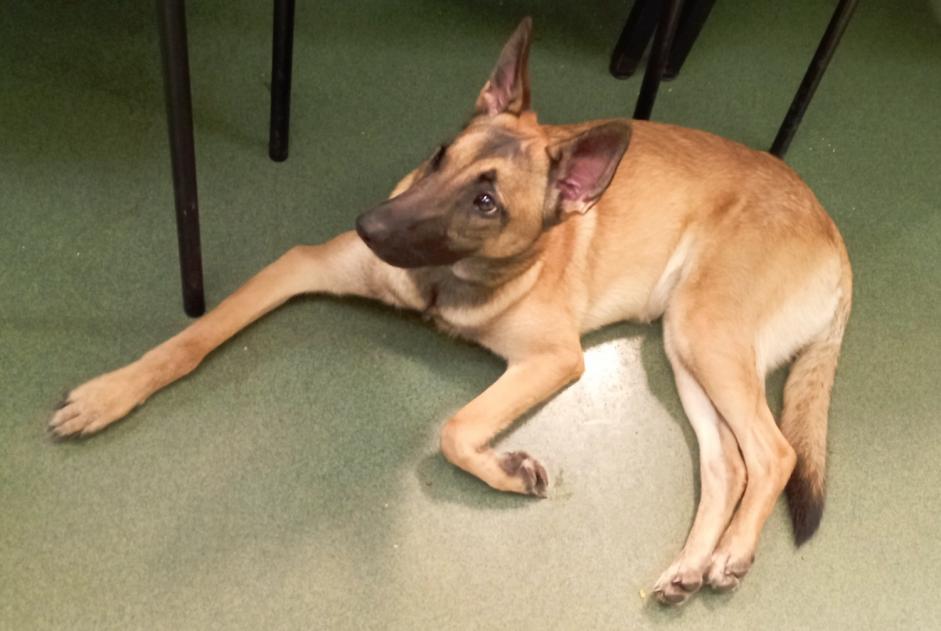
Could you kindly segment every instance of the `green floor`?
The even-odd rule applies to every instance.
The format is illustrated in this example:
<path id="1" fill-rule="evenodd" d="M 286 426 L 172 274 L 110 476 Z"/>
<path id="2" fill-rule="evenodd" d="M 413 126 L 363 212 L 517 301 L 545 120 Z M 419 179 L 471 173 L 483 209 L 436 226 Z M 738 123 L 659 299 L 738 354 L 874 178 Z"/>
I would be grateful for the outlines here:
<path id="1" fill-rule="evenodd" d="M 0 9 L 0 297 L 0 629 L 749 629 L 941 629 L 941 424 L 941 266 L 941 121 L 941 34 L 939 2 L 862 2 L 788 156 L 841 225 L 855 266 L 857 296 L 832 404 L 828 504 L 819 534 L 795 551 L 782 502 L 768 522 L 754 569 L 734 595 L 701 594 L 681 610 L 663 609 L 644 595 L 681 546 L 695 507 L 695 445 L 674 390 L 658 327 L 616 326 L 587 339 L 587 374 L 504 441 L 542 457 L 556 485 L 545 502 L 501 495 L 447 465 L 436 450 L 438 424 L 501 373 L 501 363 L 480 349 L 443 337 L 413 317 L 360 302 L 299 299 L 239 336 L 194 374 L 97 438 L 62 445 L 47 440 L 43 424 L 65 389 L 135 357 L 188 323 L 181 310 L 165 127 L 152 3 L 79 2 L 7 3 Z M 586 3 L 447 0 L 298 3 L 291 158 L 279 165 L 265 159 L 270 2 L 190 2 L 191 52 L 207 300 L 214 304 L 293 243 L 320 241 L 340 231 L 462 123 L 503 42 L 522 15 L 534 14 L 536 35 L 531 63 L 535 105 L 547 122 L 629 114 L 640 83 L 608 77 L 606 60 L 629 5 L 619 0 Z M 679 80 L 663 85 L 654 118 L 707 129 L 758 147 L 768 147 L 832 9 L 833 2 L 739 2 L 718 3 Z"/>

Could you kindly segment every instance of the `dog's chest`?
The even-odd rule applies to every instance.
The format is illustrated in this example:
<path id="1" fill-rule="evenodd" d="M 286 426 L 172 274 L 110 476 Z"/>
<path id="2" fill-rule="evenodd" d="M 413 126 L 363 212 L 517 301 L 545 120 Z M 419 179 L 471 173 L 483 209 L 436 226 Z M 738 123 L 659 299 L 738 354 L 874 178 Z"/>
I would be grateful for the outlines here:
<path id="1" fill-rule="evenodd" d="M 611 323 L 628 320 L 633 321 L 650 322 L 662 316 L 672 297 L 674 289 L 680 281 L 692 255 L 693 240 L 691 234 L 685 234 L 669 252 L 669 257 L 664 264 L 653 258 L 652 264 L 633 266 L 625 265 L 617 275 L 608 275 L 605 283 L 595 291 L 584 312 L 582 331 L 589 331 Z"/>
<path id="2" fill-rule="evenodd" d="M 475 340 L 478 332 L 484 321 L 478 305 L 466 296 L 457 295 L 452 291 L 434 284 L 427 288 L 425 297 L 426 303 L 422 311 L 423 317 L 431 322 L 440 330 L 450 335 L 467 339 Z"/>
<path id="3" fill-rule="evenodd" d="M 458 326 L 436 313 L 431 314 L 426 312 L 424 315 L 438 330 L 448 335 L 472 341 L 476 341 L 478 337 L 478 329 Z"/>

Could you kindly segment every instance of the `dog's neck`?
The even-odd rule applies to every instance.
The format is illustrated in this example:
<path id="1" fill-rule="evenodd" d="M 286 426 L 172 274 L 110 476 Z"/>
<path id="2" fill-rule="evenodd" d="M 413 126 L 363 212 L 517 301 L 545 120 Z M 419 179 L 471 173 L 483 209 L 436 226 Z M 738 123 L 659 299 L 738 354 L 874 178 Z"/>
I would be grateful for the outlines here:
<path id="1" fill-rule="evenodd" d="M 518 255 L 498 260 L 473 257 L 461 260 L 447 268 L 454 281 L 478 287 L 484 290 L 496 290 L 520 276 L 533 266 L 539 258 L 542 249 L 533 247 Z"/>
<path id="2" fill-rule="evenodd" d="M 465 259 L 451 266 L 418 269 L 413 272 L 413 278 L 425 301 L 424 314 L 459 335 L 462 329 L 474 329 L 484 325 L 516 302 L 533 288 L 542 268 L 541 247 L 535 247 L 522 254 L 511 258 L 498 260 L 474 258 Z"/>

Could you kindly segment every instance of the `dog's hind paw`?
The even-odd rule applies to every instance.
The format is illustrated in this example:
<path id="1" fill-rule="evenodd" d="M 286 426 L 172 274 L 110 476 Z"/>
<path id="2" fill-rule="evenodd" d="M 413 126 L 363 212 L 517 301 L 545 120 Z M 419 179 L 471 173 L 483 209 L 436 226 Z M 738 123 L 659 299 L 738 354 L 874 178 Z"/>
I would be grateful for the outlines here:
<path id="1" fill-rule="evenodd" d="M 739 584 L 752 565 L 754 555 L 740 557 L 728 552 L 716 551 L 713 555 L 709 568 L 706 573 L 706 579 L 711 588 L 717 591 L 730 591 L 738 588 Z"/>
<path id="2" fill-rule="evenodd" d="M 540 463 L 525 452 L 505 452 L 499 456 L 500 467 L 507 475 L 518 479 L 521 485 L 519 492 L 545 498 L 549 480 L 546 470 Z"/>
<path id="3" fill-rule="evenodd" d="M 659 602 L 670 605 L 679 605 L 683 603 L 700 589 L 703 583 L 703 573 L 701 569 L 690 566 L 681 561 L 677 561 L 662 574 L 652 590 Z"/>

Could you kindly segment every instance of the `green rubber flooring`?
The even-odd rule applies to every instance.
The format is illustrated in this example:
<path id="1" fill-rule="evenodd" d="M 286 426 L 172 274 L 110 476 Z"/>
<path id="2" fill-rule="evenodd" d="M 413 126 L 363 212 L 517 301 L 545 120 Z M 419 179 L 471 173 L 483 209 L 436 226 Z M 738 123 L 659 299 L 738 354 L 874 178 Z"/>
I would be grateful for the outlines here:
<path id="1" fill-rule="evenodd" d="M 193 374 L 96 438 L 60 444 L 47 439 L 44 424 L 64 390 L 132 359 L 184 326 L 153 3 L 6 2 L 0 11 L 0 629 L 862 629 L 939 629 L 941 569 L 941 245 L 941 27 L 938 1 L 862 2 L 787 157 L 810 183 L 843 231 L 855 267 L 856 297 L 831 409 L 829 497 L 821 529 L 810 543 L 795 551 L 782 501 L 767 523 L 755 567 L 733 595 L 700 594 L 679 611 L 643 598 L 683 543 L 697 500 L 695 440 L 678 403 L 658 326 L 618 325 L 588 337 L 586 375 L 503 441 L 541 457 L 554 481 L 550 499 L 541 501 L 499 494 L 448 465 L 437 452 L 437 428 L 446 417 L 498 376 L 503 365 L 485 351 L 439 334 L 414 317 L 359 301 L 297 299 L 241 334 Z M 628 10 L 628 2 L 418 0 L 298 3 L 290 160 L 278 165 L 266 159 L 270 2 L 191 1 L 189 19 L 207 300 L 211 306 L 294 243 L 322 241 L 342 230 L 463 122 L 505 39 L 523 14 L 534 15 L 533 92 L 543 121 L 562 122 L 630 114 L 641 80 L 616 81 L 607 74 L 608 56 Z M 662 85 L 653 118 L 717 132 L 755 147 L 768 147 L 832 11 L 834 2 L 718 2 L 679 79 Z M 781 374 L 771 378 L 772 400 L 780 399 Z"/>

